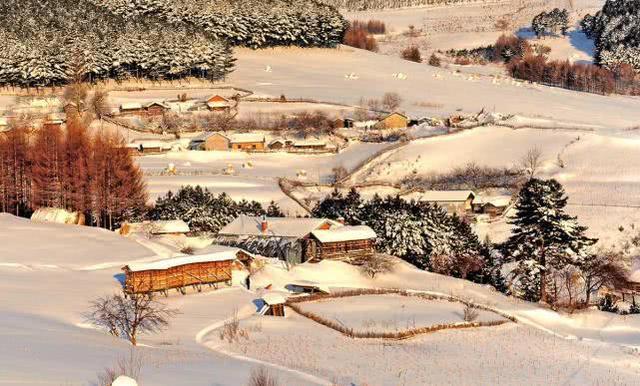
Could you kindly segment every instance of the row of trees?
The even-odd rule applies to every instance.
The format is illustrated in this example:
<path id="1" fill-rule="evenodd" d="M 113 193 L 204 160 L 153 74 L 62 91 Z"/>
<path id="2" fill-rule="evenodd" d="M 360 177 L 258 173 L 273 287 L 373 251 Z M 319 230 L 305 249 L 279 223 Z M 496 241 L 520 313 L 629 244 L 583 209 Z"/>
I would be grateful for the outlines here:
<path id="1" fill-rule="evenodd" d="M 176 25 L 188 25 L 205 32 L 209 35 L 226 41 L 233 45 L 238 45 L 256 48 L 283 45 L 334 47 L 341 42 L 348 23 L 334 7 L 315 0 L 273 0 L 269 1 L 245 0 L 194 1 L 190 0 L 90 0 L 96 4 L 106 7 L 112 12 L 126 18 L 136 18 L 141 15 L 158 17 L 165 23 Z"/>
<path id="2" fill-rule="evenodd" d="M 59 86 L 73 81 L 73 73 L 80 72 L 83 76 L 83 80 L 91 82 L 102 79 L 145 78 L 156 80 L 166 79 L 171 80 L 191 76 L 214 80 L 222 78 L 233 69 L 233 60 L 230 48 L 225 41 L 208 35 L 189 25 L 164 25 L 156 18 L 148 16 L 125 18 L 113 14 L 88 0 L 5 0 L 0 5 L 0 50 L 4 53 L 0 59 L 0 86 L 29 87 Z"/>
<path id="3" fill-rule="evenodd" d="M 507 65 L 507 72 L 514 78 L 580 91 L 603 94 L 615 93 L 636 95 L 640 92 L 640 88 L 635 79 L 635 73 L 629 65 L 625 64 L 617 65 L 613 70 L 595 65 L 578 63 L 571 63 L 567 60 L 563 61 L 549 60 L 543 55 L 528 55 L 521 59 L 510 61 Z"/>
<path id="4" fill-rule="evenodd" d="M 223 227 L 242 214 L 253 216 L 266 215 L 272 217 L 284 217 L 283 213 L 273 201 L 265 210 L 259 202 L 242 200 L 237 203 L 224 193 L 216 195 L 199 186 L 185 186 L 175 193 L 169 192 L 163 197 L 158 198 L 154 207 L 150 209 L 146 216 L 151 220 L 168 220 L 181 219 L 187 223 L 193 232 L 217 233 Z"/>
<path id="5" fill-rule="evenodd" d="M 14 122 L 12 129 L 0 135 L 0 210 L 22 216 L 27 216 L 40 207 L 62 208 L 84 214 L 88 224 L 113 229 L 125 218 L 131 218 L 143 213 L 147 199 L 145 186 L 141 172 L 130 156 L 121 137 L 101 132 L 91 136 L 81 120 L 77 118 L 69 121 L 64 132 L 57 125 L 47 125 L 38 129 L 31 128 L 28 122 Z"/>

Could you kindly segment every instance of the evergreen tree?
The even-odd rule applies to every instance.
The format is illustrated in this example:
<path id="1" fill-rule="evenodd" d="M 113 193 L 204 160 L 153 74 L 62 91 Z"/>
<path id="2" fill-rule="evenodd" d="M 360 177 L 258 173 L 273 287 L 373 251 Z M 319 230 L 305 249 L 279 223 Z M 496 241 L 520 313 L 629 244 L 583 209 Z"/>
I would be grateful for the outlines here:
<path id="1" fill-rule="evenodd" d="M 283 213 L 278 205 L 273 201 L 272 200 L 267 208 L 266 213 L 267 217 L 285 217 L 284 213 Z"/>
<path id="2" fill-rule="evenodd" d="M 512 233 L 506 244 L 506 254 L 512 259 L 520 263 L 515 273 L 521 277 L 520 281 L 526 286 L 528 293 L 539 288 L 539 300 L 547 301 L 547 293 L 546 289 L 551 271 L 560 270 L 569 265 L 580 267 L 589 256 L 588 247 L 592 246 L 596 241 L 585 236 L 586 228 L 578 224 L 576 218 L 564 213 L 567 200 L 563 187 L 555 180 L 542 180 L 534 178 L 528 181 L 520 191 L 515 209 L 516 213 L 510 222 L 513 226 Z M 530 300 L 533 296 L 526 295 Z"/>

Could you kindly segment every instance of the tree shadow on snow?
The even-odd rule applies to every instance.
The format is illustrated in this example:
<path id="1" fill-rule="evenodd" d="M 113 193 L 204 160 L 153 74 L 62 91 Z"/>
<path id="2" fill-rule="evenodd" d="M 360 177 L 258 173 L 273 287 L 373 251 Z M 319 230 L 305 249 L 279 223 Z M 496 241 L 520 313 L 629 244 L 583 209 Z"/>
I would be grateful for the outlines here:
<path id="1" fill-rule="evenodd" d="M 595 46 L 593 40 L 589 39 L 581 30 L 571 30 L 568 34 L 571 45 L 578 50 L 592 57 L 593 57 L 595 50 Z"/>

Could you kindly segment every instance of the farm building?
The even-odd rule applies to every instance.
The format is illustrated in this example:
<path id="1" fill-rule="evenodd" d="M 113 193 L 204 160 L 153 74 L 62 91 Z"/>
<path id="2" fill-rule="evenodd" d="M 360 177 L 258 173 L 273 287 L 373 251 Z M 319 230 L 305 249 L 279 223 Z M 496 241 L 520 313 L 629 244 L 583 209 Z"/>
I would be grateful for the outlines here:
<path id="1" fill-rule="evenodd" d="M 310 243 L 311 247 L 309 253 L 319 259 L 323 259 L 342 256 L 357 253 L 373 253 L 374 249 L 374 243 L 377 236 L 375 232 L 368 226 L 361 225 L 359 226 L 344 226 L 326 230 L 316 230 L 311 232 L 311 239 L 316 242 Z"/>
<path id="2" fill-rule="evenodd" d="M 219 95 L 215 95 L 207 99 L 206 103 L 207 107 L 210 111 L 219 112 L 224 112 L 228 113 L 231 109 L 231 104 L 229 100 Z"/>
<path id="3" fill-rule="evenodd" d="M 159 102 L 152 102 L 145 104 L 143 107 L 144 113 L 148 116 L 161 116 L 165 114 L 166 112 L 170 110 L 170 107 L 163 103 Z"/>
<path id="4" fill-rule="evenodd" d="M 286 299 L 284 295 L 279 293 L 269 292 L 261 296 L 262 304 L 258 312 L 261 315 L 268 316 L 272 316 L 285 317 L 285 307 Z"/>
<path id="5" fill-rule="evenodd" d="M 403 129 L 408 127 L 409 123 L 409 118 L 402 114 L 395 112 L 382 118 L 375 126 L 379 129 Z"/>
<path id="6" fill-rule="evenodd" d="M 473 202 L 473 206 L 474 212 L 478 213 L 487 214 L 491 217 L 497 217 L 502 215 L 510 205 L 512 200 L 511 196 L 504 195 L 504 196 L 485 197 L 481 196 L 476 197 Z"/>
<path id="7" fill-rule="evenodd" d="M 276 257 L 290 262 L 297 263 L 319 259 L 330 258 L 357 253 L 371 252 L 376 235 L 368 226 L 346 226 L 333 220 L 318 218 L 289 218 L 255 217 L 241 215 L 219 232 L 217 239 L 218 243 L 240 247 L 254 253 L 270 257 Z"/>
<path id="8" fill-rule="evenodd" d="M 142 104 L 138 103 L 124 103 L 120 105 L 119 109 L 120 115 L 129 116 L 138 115 L 142 115 L 144 111 Z"/>
<path id="9" fill-rule="evenodd" d="M 44 119 L 43 126 L 45 128 L 61 128 L 65 121 L 65 117 L 63 117 L 57 114 L 49 114 L 45 120 Z"/>
<path id="10" fill-rule="evenodd" d="M 403 197 L 406 199 L 415 199 L 416 201 L 427 202 L 432 204 L 436 204 L 446 210 L 448 213 L 463 216 L 473 211 L 474 207 L 473 205 L 476 195 L 472 191 L 458 190 L 454 190 L 452 191 L 421 191 L 412 193 Z"/>
<path id="11" fill-rule="evenodd" d="M 118 232 L 122 235 L 128 235 L 138 233 L 143 233 L 156 236 L 165 235 L 183 235 L 189 233 L 190 231 L 188 224 L 181 220 L 160 220 L 156 221 L 147 221 L 139 223 L 124 223 Z"/>
<path id="12" fill-rule="evenodd" d="M 214 245 L 193 255 L 186 255 L 144 263 L 132 263 L 121 268 L 125 273 L 124 289 L 128 293 L 142 293 L 163 292 L 166 296 L 169 289 L 175 289 L 185 295 L 187 287 L 191 286 L 199 292 L 202 290 L 202 286 L 207 285 L 217 288 L 220 283 L 230 285 L 234 282 L 233 271 L 244 270 L 244 266 L 240 261 L 252 259 L 252 255 L 237 248 Z"/>
<path id="13" fill-rule="evenodd" d="M 272 150 L 280 150 L 285 149 L 291 146 L 293 143 L 292 141 L 283 139 L 274 139 L 268 143 L 267 147 Z"/>
<path id="14" fill-rule="evenodd" d="M 72 115 L 76 115 L 80 112 L 84 111 L 85 109 L 84 102 L 80 101 L 80 108 L 78 108 L 78 104 L 74 102 L 69 102 L 65 103 L 63 107 L 63 111 L 67 116 Z"/>
<path id="15" fill-rule="evenodd" d="M 317 139 L 309 139 L 305 140 L 297 141 L 292 144 L 292 147 L 297 150 L 323 150 L 327 148 L 327 142 Z"/>
<path id="16" fill-rule="evenodd" d="M 260 151 L 265 149 L 265 139 L 264 135 L 258 134 L 252 134 L 248 133 L 244 134 L 228 134 L 216 132 L 206 132 L 192 139 L 190 146 L 192 148 L 199 144 L 198 147 L 208 151 L 217 150 L 256 150 Z"/>

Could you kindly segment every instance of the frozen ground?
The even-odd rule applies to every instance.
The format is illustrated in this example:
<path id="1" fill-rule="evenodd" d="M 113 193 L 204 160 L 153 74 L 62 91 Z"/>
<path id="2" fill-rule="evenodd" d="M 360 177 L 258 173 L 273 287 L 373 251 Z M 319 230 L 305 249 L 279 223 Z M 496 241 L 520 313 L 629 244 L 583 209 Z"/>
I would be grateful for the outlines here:
<path id="1" fill-rule="evenodd" d="M 389 295 L 367 295 L 330 299 L 300 303 L 299 307 L 305 311 L 312 312 L 320 316 L 337 322 L 356 331 L 394 332 L 440 324 L 459 323 L 464 322 L 463 314 L 464 304 L 442 300 L 428 300 L 417 297 L 388 294 Z M 482 310 L 478 310 L 478 321 L 487 321 L 502 320 L 503 318 L 497 314 Z"/>
<path id="2" fill-rule="evenodd" d="M 533 384 L 541 384 L 545 376 L 553 383 L 631 384 L 638 375 L 638 354 L 622 346 L 640 346 L 640 319 L 591 311 L 570 316 L 542 309 L 535 305 L 504 297 L 485 287 L 460 280 L 420 271 L 400 262 L 393 273 L 370 279 L 346 263 L 328 262 L 301 265 L 288 272 L 281 265 L 269 265 L 255 277 L 254 289 L 269 284 L 278 290 L 295 280 L 310 280 L 332 287 L 392 287 L 431 291 L 458 296 L 498 308 L 519 318 L 519 323 L 500 327 L 437 333 L 402 342 L 361 341 L 347 339 L 335 332 L 295 315 L 282 319 L 253 317 L 244 322 L 260 325 L 249 330 L 249 340 L 237 345 L 227 345 L 219 339 L 217 328 L 237 310 L 242 318 L 256 312 L 253 301 L 261 295 L 237 287 L 182 296 L 174 293 L 162 301 L 182 312 L 172 322 L 168 331 L 152 336 L 142 335 L 139 350 L 145 359 L 140 382 L 151 385 L 242 385 L 247 383 L 249 373 L 261 360 L 278 365 L 269 367 L 283 385 L 328 384 L 334 380 L 338 385 L 361 384 L 365 380 L 375 384 L 430 383 L 459 383 L 466 375 L 467 384 L 510 384 L 526 378 Z M 89 300 L 119 291 L 120 264 L 137 260 L 152 250 L 130 245 L 133 240 L 114 235 L 107 237 L 105 231 L 68 225 L 36 224 L 28 234 L 20 221 L 6 215 L 0 217 L 4 242 L 12 248 L 3 251 L 3 263 L 20 261 L 20 265 L 0 265 L 0 364 L 0 384 L 86 385 L 95 379 L 97 373 L 129 352 L 129 344 L 85 325 L 82 314 L 87 311 Z M 46 263 L 59 267 L 54 269 L 41 266 L 43 257 L 29 252 L 36 243 L 47 255 Z M 34 238 L 34 234 L 52 236 Z M 68 241 L 61 245 L 56 238 Z M 392 298 L 393 308 L 399 302 Z M 380 304 L 389 309 L 392 304 Z"/>
<path id="3" fill-rule="evenodd" d="M 414 116 L 431 115 L 442 116 L 456 113 L 458 109 L 468 112 L 479 112 L 483 107 L 487 110 L 518 114 L 531 117 L 548 117 L 556 120 L 598 125 L 607 128 L 626 128 L 634 126 L 640 118 L 640 100 L 633 97 L 596 95 L 543 86 L 528 85 L 504 80 L 496 81 L 491 76 L 469 77 L 446 69 L 405 61 L 395 57 L 376 54 L 341 46 L 338 50 L 282 48 L 261 50 L 236 49 L 237 69 L 229 78 L 230 83 L 255 90 L 260 93 L 277 96 L 283 93 L 289 96 L 329 100 L 356 105 L 361 97 L 379 98 L 386 92 L 399 92 L 405 101 L 400 108 Z M 394 72 L 407 74 L 407 80 L 400 80 L 393 77 Z M 356 73 L 359 78 L 348 80 L 344 75 Z M 265 65 L 271 65 L 273 72 L 264 72 Z"/>

